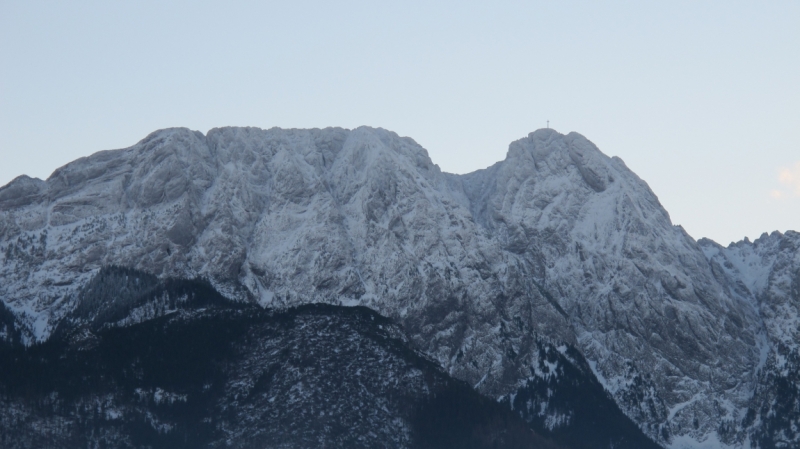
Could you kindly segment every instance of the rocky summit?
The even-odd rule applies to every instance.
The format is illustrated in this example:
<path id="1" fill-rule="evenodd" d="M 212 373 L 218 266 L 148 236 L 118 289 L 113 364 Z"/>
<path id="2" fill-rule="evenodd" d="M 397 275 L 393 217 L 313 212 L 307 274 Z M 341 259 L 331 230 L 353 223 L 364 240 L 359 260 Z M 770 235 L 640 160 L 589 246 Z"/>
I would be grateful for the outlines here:
<path id="1" fill-rule="evenodd" d="M 204 134 L 184 129 L 158 130 L 131 148 L 100 152 L 57 169 L 46 181 L 21 176 L 0 189 L 0 335 L 12 353 L 34 351 L 58 341 L 93 342 L 98 333 L 154 326 L 192 295 L 152 296 L 151 285 L 200 279 L 227 304 L 218 313 L 250 316 L 293 310 L 306 304 L 367 307 L 396 325 L 410 351 L 438 366 L 447 382 L 461 382 L 512 411 L 538 435 L 564 447 L 647 447 L 694 448 L 797 447 L 800 443 L 800 356 L 797 342 L 800 305 L 800 238 L 798 233 L 773 234 L 723 247 L 707 239 L 697 241 L 673 224 L 653 191 L 618 158 L 609 158 L 583 136 L 541 129 L 511 144 L 505 160 L 466 176 L 443 173 L 416 142 L 386 130 L 365 128 L 306 130 L 220 128 Z M 419 433 L 399 407 L 385 412 L 397 417 L 396 445 L 412 445 Z M 236 441 L 273 441 L 268 418 Z M 386 364 L 387 376 L 412 376 L 400 361 Z M 433 381 L 425 380 L 412 394 L 422 402 Z M 312 354 L 321 340 L 301 346 Z M 322 431 L 308 435 L 338 442 Z M 207 441 L 227 435 L 222 428 Z M 394 394 L 377 389 L 374 398 Z M 578 432 L 595 440 L 572 438 Z"/>

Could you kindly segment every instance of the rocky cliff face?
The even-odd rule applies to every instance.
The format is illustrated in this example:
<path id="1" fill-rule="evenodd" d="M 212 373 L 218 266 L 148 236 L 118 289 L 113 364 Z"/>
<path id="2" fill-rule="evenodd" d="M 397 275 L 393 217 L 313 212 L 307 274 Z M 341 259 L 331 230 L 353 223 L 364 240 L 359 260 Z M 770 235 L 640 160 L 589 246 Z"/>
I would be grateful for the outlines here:
<path id="1" fill-rule="evenodd" d="M 766 423 L 767 405 L 783 381 L 765 377 L 764 366 L 781 365 L 779 345 L 796 341 L 788 314 L 797 311 L 796 272 L 783 267 L 798 254 L 789 244 L 760 245 L 761 251 L 724 249 L 710 242 L 696 242 L 671 220 L 647 185 L 616 158 L 608 158 L 583 136 L 542 129 L 510 145 L 506 160 L 467 176 L 442 173 L 417 143 L 382 129 L 268 130 L 223 127 L 205 135 L 183 129 L 157 131 L 132 148 L 98 153 L 58 169 L 46 182 L 22 177 L 0 190 L 0 296 L 17 321 L 3 335 L 30 343 L 47 339 L 58 324 L 77 309 L 79 291 L 103 265 L 134 267 L 161 277 L 207 277 L 227 298 L 279 308 L 314 302 L 367 306 L 400 322 L 414 343 L 454 375 L 492 397 L 508 397 L 541 377 L 541 337 L 575 346 L 623 411 L 663 445 L 716 443 L 740 447 L 764 430 L 763 447 L 780 438 Z M 778 276 L 757 293 L 754 271 L 735 270 L 740 259 Z M 791 429 L 799 417 L 796 413 L 783 428 Z"/>
<path id="2" fill-rule="evenodd" d="M 756 305 L 763 328 L 761 338 L 766 341 L 761 347 L 761 357 L 755 373 L 757 377 L 756 388 L 748 405 L 746 418 L 742 425 L 755 444 L 761 447 L 794 447 L 800 444 L 800 431 L 798 427 L 800 402 L 800 234 L 790 231 L 785 234 L 778 233 L 764 234 L 753 242 L 747 240 L 732 244 L 725 248 L 709 240 L 701 240 L 701 245 L 717 275 Z"/>
<path id="3" fill-rule="evenodd" d="M 648 433 L 666 443 L 676 434 L 703 440 L 723 424 L 741 421 L 743 401 L 755 385 L 753 377 L 759 354 L 757 336 L 760 323 L 752 304 L 716 280 L 699 246 L 681 228 L 672 226 L 668 215 L 649 188 L 617 158 L 609 159 L 580 135 L 540 131 L 511 145 L 507 159 L 486 171 L 464 176 L 465 185 L 480 185 L 470 196 L 474 216 L 484 227 L 492 230 L 508 251 L 515 251 L 538 269 L 531 273 L 555 298 L 566 313 L 579 347 L 627 414 L 643 424 Z M 731 444 L 741 440 L 736 435 L 719 436 Z"/>

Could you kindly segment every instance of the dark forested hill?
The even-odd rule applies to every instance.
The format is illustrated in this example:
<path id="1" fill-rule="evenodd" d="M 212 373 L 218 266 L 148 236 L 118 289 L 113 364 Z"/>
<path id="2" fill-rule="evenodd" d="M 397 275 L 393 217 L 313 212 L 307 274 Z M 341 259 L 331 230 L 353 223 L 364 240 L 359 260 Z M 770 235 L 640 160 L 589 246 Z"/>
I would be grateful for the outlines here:
<path id="1" fill-rule="evenodd" d="M 239 447 L 290 447 L 559 448 L 535 433 L 510 409 L 473 391 L 471 387 L 447 375 L 437 364 L 413 349 L 396 324 L 369 309 L 309 304 L 280 313 L 228 303 L 204 282 L 190 281 L 155 282 L 142 273 L 117 268 L 106 271 L 90 288 L 95 295 L 84 297 L 95 313 L 88 315 L 82 307 L 80 316 L 108 316 L 110 321 L 91 320 L 60 331 L 46 343 L 32 346 L 5 345 L 0 352 L 0 445 L 5 448 L 145 447 L 160 448 Z M 100 286 L 122 279 L 141 279 L 143 296 L 130 295 L 112 311 L 97 314 Z M 162 310 L 160 316 L 123 326 L 111 325 L 145 306 Z"/>

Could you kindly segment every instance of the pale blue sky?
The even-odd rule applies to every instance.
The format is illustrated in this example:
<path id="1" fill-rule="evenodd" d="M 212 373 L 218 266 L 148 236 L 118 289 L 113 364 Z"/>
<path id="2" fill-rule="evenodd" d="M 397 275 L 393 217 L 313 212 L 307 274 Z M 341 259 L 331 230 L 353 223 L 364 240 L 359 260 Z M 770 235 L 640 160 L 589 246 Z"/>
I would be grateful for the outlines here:
<path id="1" fill-rule="evenodd" d="M 198 1 L 54 2 L 0 0 L 0 186 L 22 173 L 45 179 L 57 166 L 100 150 L 130 146 L 157 128 L 184 126 L 203 131 L 223 125 L 274 127 L 379 126 L 416 139 L 445 171 L 465 173 L 504 159 L 508 144 L 547 123 L 560 132 L 579 131 L 609 155 L 619 155 L 657 194 L 673 219 L 696 238 L 707 236 L 724 244 L 766 231 L 800 229 L 800 63 L 800 1 L 541 2 L 202 2 Z"/>

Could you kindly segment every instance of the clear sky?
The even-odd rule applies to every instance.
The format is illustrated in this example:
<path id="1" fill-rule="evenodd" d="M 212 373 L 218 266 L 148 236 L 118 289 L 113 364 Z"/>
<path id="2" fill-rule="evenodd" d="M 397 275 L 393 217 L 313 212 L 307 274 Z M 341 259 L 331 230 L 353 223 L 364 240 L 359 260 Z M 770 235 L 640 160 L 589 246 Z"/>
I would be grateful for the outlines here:
<path id="1" fill-rule="evenodd" d="M 707 236 L 723 244 L 774 230 L 800 229 L 800 3 L 796 1 L 544 2 L 228 1 L 44 2 L 0 0 L 0 186 L 22 173 L 45 179 L 58 166 L 100 150 L 130 146 L 157 128 L 183 126 L 202 131 L 225 125 L 273 127 L 377 126 L 414 138 L 446 172 L 467 173 L 503 159 L 509 143 L 549 123 L 559 132 L 579 131 L 609 155 L 616 155 L 649 184 L 673 218 L 696 238 Z"/>

